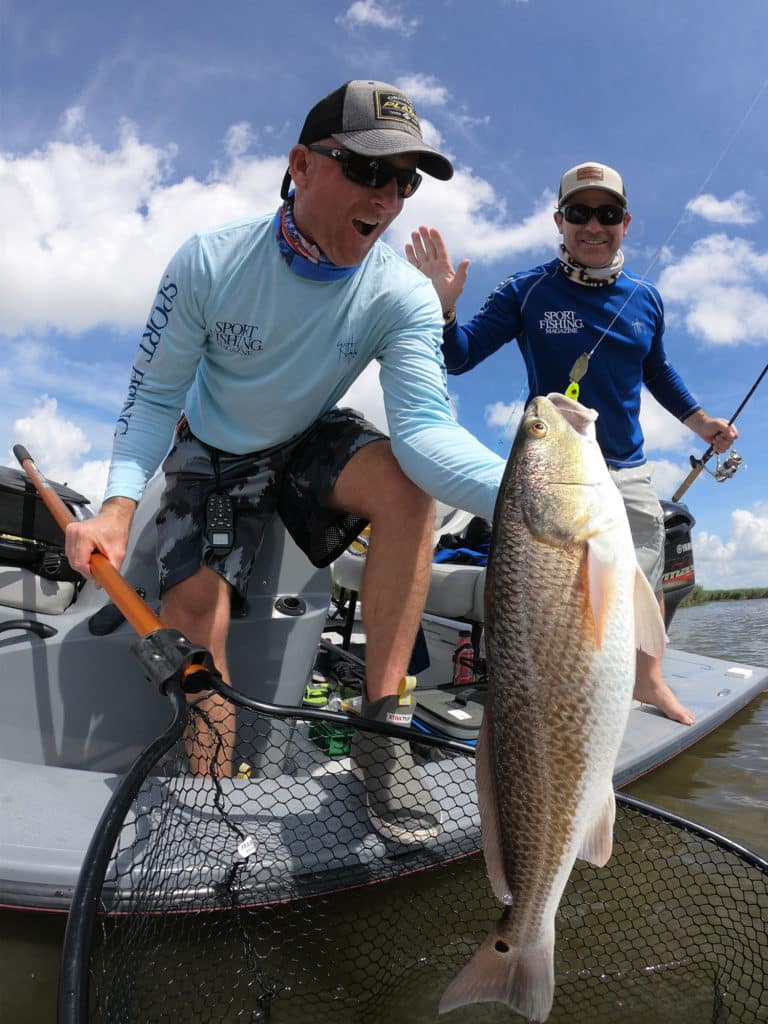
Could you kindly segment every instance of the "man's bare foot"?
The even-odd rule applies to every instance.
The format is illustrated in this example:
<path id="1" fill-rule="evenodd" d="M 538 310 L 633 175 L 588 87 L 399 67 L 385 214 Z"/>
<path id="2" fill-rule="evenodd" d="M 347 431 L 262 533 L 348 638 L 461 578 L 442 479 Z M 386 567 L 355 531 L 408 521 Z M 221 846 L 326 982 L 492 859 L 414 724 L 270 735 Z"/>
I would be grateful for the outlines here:
<path id="1" fill-rule="evenodd" d="M 685 725 L 693 725 L 696 719 L 692 712 L 681 704 L 664 679 L 662 669 L 662 659 L 649 655 L 640 649 L 637 654 L 635 683 L 633 697 L 637 700 L 655 706 L 670 719 Z"/>
<path id="2" fill-rule="evenodd" d="M 665 715 L 672 720 L 687 725 L 693 725 L 696 720 L 692 712 L 681 703 L 664 680 L 656 681 L 636 679 L 634 691 L 634 699 L 655 706 Z"/>

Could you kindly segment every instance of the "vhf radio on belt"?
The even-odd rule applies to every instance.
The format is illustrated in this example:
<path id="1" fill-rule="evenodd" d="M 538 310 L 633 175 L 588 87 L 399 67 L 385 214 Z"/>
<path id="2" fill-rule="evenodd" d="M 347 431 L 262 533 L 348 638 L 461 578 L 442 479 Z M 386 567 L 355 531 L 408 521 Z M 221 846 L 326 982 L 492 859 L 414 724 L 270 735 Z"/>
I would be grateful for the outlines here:
<path id="1" fill-rule="evenodd" d="M 222 486 L 218 451 L 213 451 L 212 458 L 216 479 L 216 491 L 209 496 L 206 503 L 206 538 L 214 554 L 219 555 L 225 555 L 230 552 L 234 544 L 234 516 L 233 503 L 229 494 L 223 492 Z"/>

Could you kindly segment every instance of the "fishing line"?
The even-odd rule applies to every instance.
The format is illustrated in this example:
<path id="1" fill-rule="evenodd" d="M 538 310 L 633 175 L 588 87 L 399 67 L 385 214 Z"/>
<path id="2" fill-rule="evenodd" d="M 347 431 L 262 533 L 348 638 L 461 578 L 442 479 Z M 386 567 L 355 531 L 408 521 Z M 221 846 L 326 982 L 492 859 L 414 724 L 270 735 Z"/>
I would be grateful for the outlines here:
<path id="1" fill-rule="evenodd" d="M 747 122 L 768 86 L 768 78 L 766 78 L 755 94 L 746 111 L 699 187 L 692 200 L 687 203 L 667 237 L 656 250 L 642 277 L 648 277 L 663 251 L 667 248 L 684 220 L 691 204 L 702 194 Z M 579 356 L 570 372 L 570 382 L 565 392 L 568 397 L 579 399 L 579 383 L 588 370 L 589 361 L 635 294 L 642 282 L 638 280 L 634 287 L 590 351 Z"/>
<path id="2" fill-rule="evenodd" d="M 502 429 L 501 435 L 495 447 L 500 448 L 508 436 L 511 424 L 519 408 L 524 409 L 524 398 L 529 388 L 524 384 L 521 388 L 517 399 L 513 401 L 508 418 Z"/>

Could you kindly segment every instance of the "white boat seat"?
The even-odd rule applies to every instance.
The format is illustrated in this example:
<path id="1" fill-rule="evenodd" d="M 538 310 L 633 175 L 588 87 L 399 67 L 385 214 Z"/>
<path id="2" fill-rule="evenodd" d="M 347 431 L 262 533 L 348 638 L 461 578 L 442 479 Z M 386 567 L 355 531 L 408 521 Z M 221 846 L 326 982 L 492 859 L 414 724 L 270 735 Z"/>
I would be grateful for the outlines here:
<path id="1" fill-rule="evenodd" d="M 31 612 L 47 614 L 62 614 L 74 600 L 75 592 L 75 583 L 68 581 L 55 580 L 42 577 L 25 568 L 18 566 L 0 565 L 0 605 L 21 609 Z"/>
<path id="2" fill-rule="evenodd" d="M 428 613 L 450 619 L 465 620 L 475 623 L 484 623 L 484 599 L 486 570 L 484 566 L 478 566 L 453 563 L 433 563 L 425 608 Z"/>
<path id="3" fill-rule="evenodd" d="M 432 564 L 430 584 L 426 601 L 425 612 L 442 617 L 479 623 L 484 622 L 485 567 L 445 562 Z M 366 548 L 365 544 L 355 543 L 342 554 L 331 566 L 333 580 L 341 588 L 356 598 L 361 588 Z M 460 533 L 473 518 L 472 514 L 436 502 L 434 540 L 435 546 L 444 533 Z"/>

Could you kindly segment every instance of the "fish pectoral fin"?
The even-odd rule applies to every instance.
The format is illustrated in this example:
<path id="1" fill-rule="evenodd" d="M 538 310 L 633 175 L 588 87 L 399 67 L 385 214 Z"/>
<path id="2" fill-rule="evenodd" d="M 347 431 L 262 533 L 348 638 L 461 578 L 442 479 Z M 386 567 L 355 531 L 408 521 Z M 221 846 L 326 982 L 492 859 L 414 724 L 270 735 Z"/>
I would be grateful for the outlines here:
<path id="1" fill-rule="evenodd" d="M 483 849 L 487 873 L 495 896 L 501 902 L 507 904 L 512 900 L 504 866 L 499 827 L 499 815 L 496 794 L 495 774 L 493 770 L 492 742 L 488 715 L 483 715 L 476 750 L 475 772 L 483 840 Z"/>
<path id="2" fill-rule="evenodd" d="M 608 796 L 600 808 L 597 814 L 589 824 L 582 841 L 577 857 L 599 867 L 605 866 L 611 857 L 613 842 L 613 831 L 615 816 L 615 797 L 612 787 Z"/>
<path id="3" fill-rule="evenodd" d="M 544 1022 L 550 1014 L 554 995 L 554 932 L 549 933 L 538 944 L 528 947 L 515 947 L 508 945 L 498 924 L 487 936 L 470 961 L 449 985 L 442 996 L 439 1006 L 439 1014 L 473 1003 L 496 1002 L 505 1004 L 530 1021 Z"/>
<path id="4" fill-rule="evenodd" d="M 616 593 L 616 575 L 617 571 L 615 555 L 612 547 L 603 533 L 588 539 L 586 546 L 587 588 L 594 629 L 595 647 L 600 650 L 606 621 Z"/>
<path id="5" fill-rule="evenodd" d="M 637 648 L 644 651 L 652 656 L 661 657 L 664 653 L 667 641 L 664 622 L 658 600 L 642 570 L 638 566 L 636 571 L 634 589 L 635 643 Z"/>

